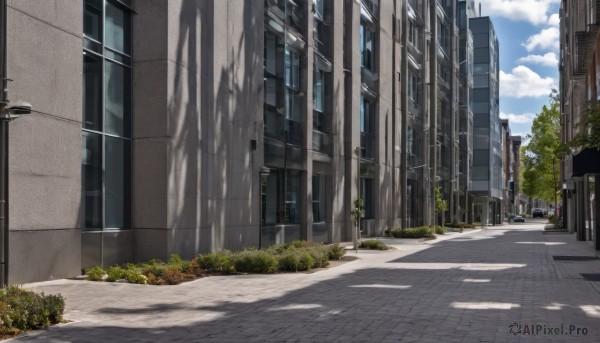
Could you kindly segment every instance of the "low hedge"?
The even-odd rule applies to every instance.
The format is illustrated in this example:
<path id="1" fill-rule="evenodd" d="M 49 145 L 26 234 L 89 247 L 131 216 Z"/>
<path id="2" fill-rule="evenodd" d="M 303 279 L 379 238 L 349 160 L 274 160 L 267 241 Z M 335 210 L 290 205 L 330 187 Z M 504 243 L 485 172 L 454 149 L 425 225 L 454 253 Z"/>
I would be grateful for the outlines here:
<path id="1" fill-rule="evenodd" d="M 422 226 L 420 227 L 413 228 L 397 229 L 391 230 L 392 236 L 396 238 L 436 238 L 432 228 L 427 226 Z"/>
<path id="2" fill-rule="evenodd" d="M 65 306 L 65 299 L 60 295 L 44 295 L 44 293 L 39 294 L 13 286 L 8 287 L 0 290 L 0 335 L 5 336 L 16 335 L 22 331 L 43 328 L 56 324 L 61 322 Z"/>
<path id="3" fill-rule="evenodd" d="M 387 245 L 379 240 L 373 239 L 368 239 L 370 240 L 365 240 L 360 242 L 359 248 L 377 250 L 388 250 L 389 248 Z"/>
<path id="4" fill-rule="evenodd" d="M 464 228 L 474 229 L 476 225 L 462 222 L 449 222 L 444 224 L 445 227 L 454 228 L 459 228 L 466 229 Z"/>
<path id="5" fill-rule="evenodd" d="M 191 260 L 182 259 L 179 255 L 173 253 L 167 262 L 155 259 L 139 264 L 129 264 L 112 266 L 105 270 L 97 266 L 87 270 L 86 275 L 90 281 L 124 282 L 143 284 L 162 285 L 172 285 L 209 275 L 220 275 L 236 273 L 274 273 L 280 271 L 284 272 L 309 270 L 309 269 L 326 267 L 330 260 L 340 259 L 346 252 L 345 248 L 338 244 L 328 245 L 305 241 L 294 241 L 278 245 L 262 250 L 251 248 L 233 252 L 226 250 L 205 254 L 199 254 Z"/>

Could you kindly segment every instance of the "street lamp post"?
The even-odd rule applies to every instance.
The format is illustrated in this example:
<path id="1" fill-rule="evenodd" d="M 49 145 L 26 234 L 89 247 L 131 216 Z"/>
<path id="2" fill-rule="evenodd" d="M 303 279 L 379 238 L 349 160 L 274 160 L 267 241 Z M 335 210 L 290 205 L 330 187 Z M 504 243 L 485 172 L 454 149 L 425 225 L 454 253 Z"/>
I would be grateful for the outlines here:
<path id="1" fill-rule="evenodd" d="M 259 249 L 263 248 L 262 247 L 262 239 L 263 217 L 263 200 L 262 198 L 263 186 L 266 181 L 266 180 L 270 173 L 270 169 L 266 167 L 262 166 L 259 173 L 260 177 L 259 190 L 259 207 L 260 211 L 259 216 Z"/>

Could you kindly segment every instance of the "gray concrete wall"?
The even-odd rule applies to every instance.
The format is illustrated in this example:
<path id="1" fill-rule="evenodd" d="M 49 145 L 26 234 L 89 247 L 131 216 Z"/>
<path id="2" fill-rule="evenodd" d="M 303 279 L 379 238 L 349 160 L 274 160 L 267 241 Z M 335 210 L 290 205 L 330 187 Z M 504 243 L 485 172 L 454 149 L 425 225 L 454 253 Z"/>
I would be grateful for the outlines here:
<path id="1" fill-rule="evenodd" d="M 8 96 L 11 101 L 22 100 L 30 103 L 36 112 L 22 117 L 10 123 L 9 132 L 9 248 L 9 283 L 20 283 L 75 276 L 80 273 L 80 212 L 81 184 L 82 52 L 82 6 L 80 0 L 42 1 L 9 0 L 7 16 L 8 78 L 13 79 L 8 86 Z"/>
<path id="2" fill-rule="evenodd" d="M 235 249 L 258 244 L 258 166 L 262 166 L 262 149 L 251 150 L 251 140 L 257 140 L 257 146 L 262 148 L 262 122 L 263 8 L 261 4 L 233 1 L 145 1 L 136 3 L 137 14 L 134 24 L 135 59 L 134 64 L 134 193 L 133 197 L 136 258 L 163 257 L 175 251 L 187 257 L 197 252 L 224 249 Z M 158 37 L 157 43 L 147 40 L 147 29 Z"/>

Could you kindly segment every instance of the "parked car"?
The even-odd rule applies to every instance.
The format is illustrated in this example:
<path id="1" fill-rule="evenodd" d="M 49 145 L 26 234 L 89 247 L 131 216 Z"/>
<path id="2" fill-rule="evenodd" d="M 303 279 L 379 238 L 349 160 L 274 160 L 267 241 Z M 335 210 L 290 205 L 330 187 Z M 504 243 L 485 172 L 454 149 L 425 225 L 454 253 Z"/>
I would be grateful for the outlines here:
<path id="1" fill-rule="evenodd" d="M 525 222 L 525 220 L 522 216 L 518 215 L 516 215 L 513 219 L 514 222 Z"/>
<path id="2" fill-rule="evenodd" d="M 544 217 L 544 213 L 542 209 L 536 208 L 535 207 L 532 211 L 532 217 L 534 218 L 538 217 L 542 218 Z"/>

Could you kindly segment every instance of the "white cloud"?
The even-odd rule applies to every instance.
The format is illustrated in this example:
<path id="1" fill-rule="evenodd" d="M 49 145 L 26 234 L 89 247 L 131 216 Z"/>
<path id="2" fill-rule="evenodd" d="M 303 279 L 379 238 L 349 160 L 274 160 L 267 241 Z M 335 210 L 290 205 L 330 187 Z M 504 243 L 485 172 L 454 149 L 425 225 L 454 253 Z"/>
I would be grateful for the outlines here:
<path id="1" fill-rule="evenodd" d="M 549 26 L 556 27 L 558 28 L 560 24 L 560 18 L 558 13 L 554 13 L 549 17 L 548 24 Z"/>
<path id="2" fill-rule="evenodd" d="M 503 112 L 500 112 L 500 118 L 503 119 L 508 119 L 509 123 L 509 125 L 512 124 L 530 124 L 532 123 L 534 118 L 535 118 L 535 114 L 530 113 L 516 114 L 507 114 Z M 512 135 L 517 135 L 516 133 Z"/>
<path id="3" fill-rule="evenodd" d="M 522 63 L 527 63 L 540 64 L 545 66 L 554 67 L 558 67 L 558 59 L 556 53 L 552 52 L 549 52 L 543 55 L 529 55 L 525 57 L 519 58 L 517 62 Z"/>
<path id="4" fill-rule="evenodd" d="M 555 27 L 552 27 L 541 30 L 539 33 L 529 37 L 523 45 L 529 53 L 530 52 L 536 49 L 543 50 L 559 50 L 559 29 Z"/>
<path id="5" fill-rule="evenodd" d="M 483 15 L 489 15 L 500 16 L 515 21 L 526 21 L 536 25 L 547 24 L 551 18 L 547 14 L 549 11 L 552 4 L 559 4 L 561 0 L 481 0 Z"/>
<path id="6" fill-rule="evenodd" d="M 502 96 L 519 98 L 528 97 L 541 97 L 550 95 L 552 88 L 556 88 L 557 81 L 550 77 L 542 77 L 527 67 L 520 65 L 512 69 L 511 73 L 506 73 L 500 70 L 500 95 Z"/>

